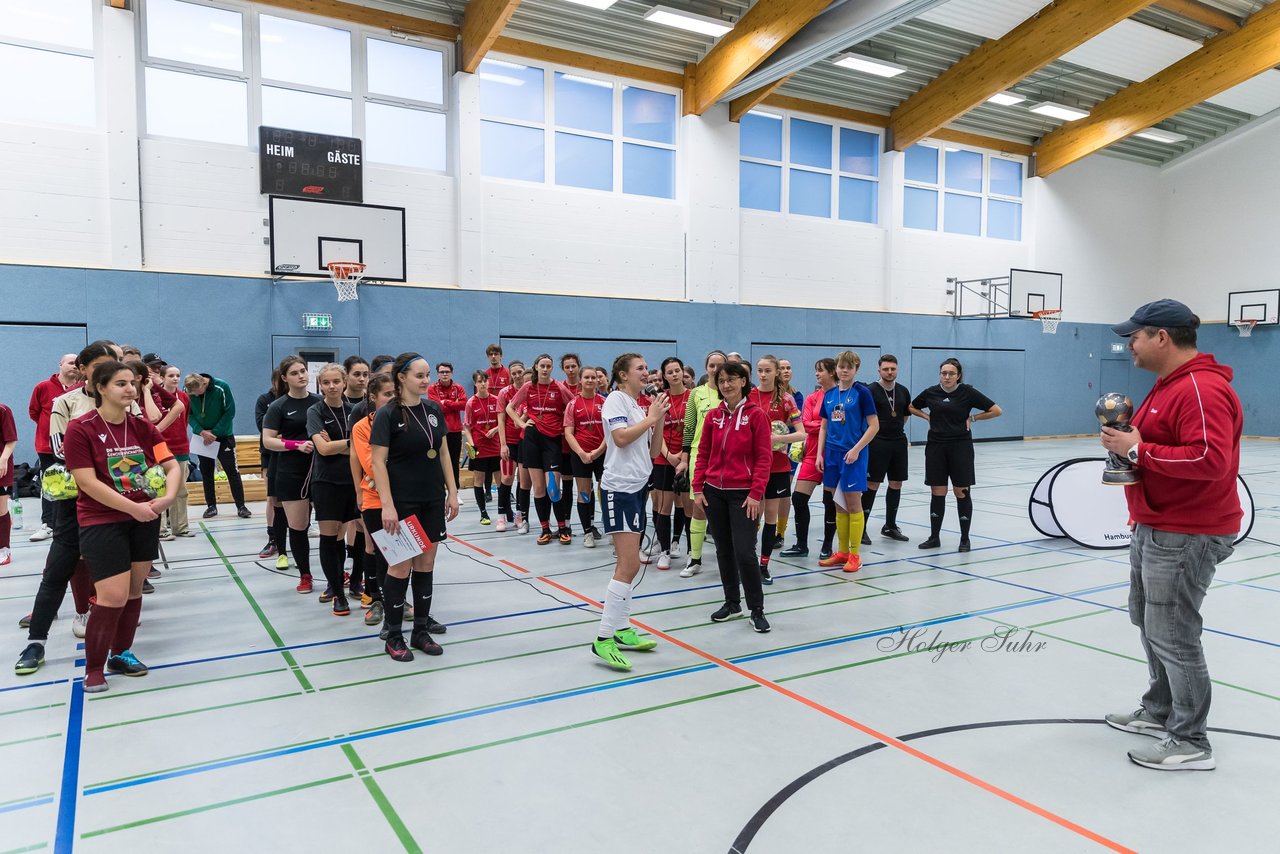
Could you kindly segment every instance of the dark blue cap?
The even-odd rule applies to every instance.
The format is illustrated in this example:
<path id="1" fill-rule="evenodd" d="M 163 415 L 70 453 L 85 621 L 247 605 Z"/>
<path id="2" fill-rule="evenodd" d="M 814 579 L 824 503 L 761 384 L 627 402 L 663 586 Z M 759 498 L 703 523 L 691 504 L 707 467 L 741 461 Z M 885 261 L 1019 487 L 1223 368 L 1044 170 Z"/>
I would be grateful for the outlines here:
<path id="1" fill-rule="evenodd" d="M 1111 327 L 1117 335 L 1128 337 L 1141 329 L 1149 327 L 1160 328 L 1196 328 L 1199 324 L 1199 318 L 1183 303 L 1170 299 L 1162 299 L 1139 307 L 1128 321 Z"/>

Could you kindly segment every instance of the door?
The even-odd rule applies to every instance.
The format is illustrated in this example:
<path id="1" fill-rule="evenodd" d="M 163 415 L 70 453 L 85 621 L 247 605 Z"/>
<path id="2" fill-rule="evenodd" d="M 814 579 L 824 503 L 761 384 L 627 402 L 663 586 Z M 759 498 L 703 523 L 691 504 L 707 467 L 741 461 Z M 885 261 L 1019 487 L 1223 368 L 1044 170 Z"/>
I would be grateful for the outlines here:
<path id="1" fill-rule="evenodd" d="M 1154 385 L 1155 375 L 1151 372 L 1136 368 L 1127 356 L 1123 359 L 1102 359 L 1100 368 L 1099 396 L 1111 392 L 1120 392 L 1128 395 L 1136 408 L 1141 403 Z"/>
<path id="2" fill-rule="evenodd" d="M 4 353 L 6 364 L 5 370 L 0 372 L 0 402 L 8 406 L 12 411 L 19 438 L 14 454 L 14 463 L 24 462 L 34 465 L 38 462 L 34 442 L 35 424 L 28 416 L 28 406 L 34 386 L 57 372 L 62 356 L 69 353 L 77 354 L 88 344 L 86 327 L 81 325 L 41 325 L 0 323 L 0 348 Z"/>
<path id="3" fill-rule="evenodd" d="M 1001 407 L 1003 413 L 1000 418 L 974 423 L 972 429 L 974 440 L 1023 438 L 1024 434 L 1025 399 L 1025 352 L 1021 350 L 1001 350 L 913 348 L 910 390 L 914 395 L 939 382 L 939 366 L 944 359 L 955 356 L 963 366 L 963 382 L 972 385 Z M 924 442 L 929 427 L 921 418 L 910 418 L 908 439 L 913 442 Z"/>
<path id="4" fill-rule="evenodd" d="M 340 363 L 349 356 L 359 354 L 360 339 L 356 337 L 318 336 L 289 336 L 275 335 L 273 339 L 273 364 L 277 365 L 285 356 L 299 355 L 307 362 L 311 386 L 311 390 L 318 394 L 318 374 L 320 369 L 331 362 Z"/>

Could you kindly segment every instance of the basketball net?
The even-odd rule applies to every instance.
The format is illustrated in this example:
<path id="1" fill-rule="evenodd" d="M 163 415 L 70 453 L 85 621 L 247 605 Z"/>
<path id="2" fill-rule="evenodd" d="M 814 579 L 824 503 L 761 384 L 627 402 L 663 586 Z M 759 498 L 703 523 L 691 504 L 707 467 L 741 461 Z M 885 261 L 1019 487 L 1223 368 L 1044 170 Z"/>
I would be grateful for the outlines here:
<path id="1" fill-rule="evenodd" d="M 363 278 L 366 264 L 358 262 L 334 261 L 326 264 L 336 288 L 339 302 L 358 300 L 358 286 Z"/>
<path id="2" fill-rule="evenodd" d="M 1042 332 L 1045 334 L 1056 334 L 1059 323 L 1061 319 L 1061 309 L 1050 309 L 1031 312 L 1032 316 L 1041 321 L 1042 325 Z"/>
<path id="3" fill-rule="evenodd" d="M 1232 325 L 1236 327 L 1240 338 L 1247 338 L 1251 336 L 1253 330 L 1258 324 L 1258 320 L 1243 320 L 1239 321 L 1233 321 Z"/>

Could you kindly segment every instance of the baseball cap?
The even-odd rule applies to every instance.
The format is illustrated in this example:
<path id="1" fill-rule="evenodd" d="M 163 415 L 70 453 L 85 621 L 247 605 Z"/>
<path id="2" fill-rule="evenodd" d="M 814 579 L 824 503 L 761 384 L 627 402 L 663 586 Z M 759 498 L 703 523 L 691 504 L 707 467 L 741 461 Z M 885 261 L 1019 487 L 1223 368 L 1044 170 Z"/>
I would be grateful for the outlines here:
<path id="1" fill-rule="evenodd" d="M 1167 328 L 1197 328 L 1200 320 L 1184 303 L 1170 299 L 1162 299 L 1144 305 L 1138 308 L 1128 321 L 1112 326 L 1112 330 L 1118 335 L 1127 337 L 1146 327 Z"/>

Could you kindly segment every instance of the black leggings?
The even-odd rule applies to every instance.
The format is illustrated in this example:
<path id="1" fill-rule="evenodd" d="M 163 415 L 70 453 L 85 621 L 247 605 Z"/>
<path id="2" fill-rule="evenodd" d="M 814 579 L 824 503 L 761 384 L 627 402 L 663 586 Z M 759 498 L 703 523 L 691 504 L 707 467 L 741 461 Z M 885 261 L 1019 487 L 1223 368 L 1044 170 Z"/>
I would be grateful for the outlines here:
<path id="1" fill-rule="evenodd" d="M 42 524 L 47 526 L 52 530 L 54 526 L 54 505 L 57 503 L 42 496 Z M 44 471 L 56 464 L 62 464 L 62 460 L 52 453 L 38 453 L 42 476 Z"/>
<path id="2" fill-rule="evenodd" d="M 448 432 L 446 438 L 451 458 L 452 470 L 455 488 L 460 489 L 459 477 L 462 448 L 462 432 Z"/>
<path id="3" fill-rule="evenodd" d="M 237 467 L 234 436 L 218 438 L 219 447 L 217 461 L 222 467 L 227 476 L 227 480 L 235 505 L 242 508 L 245 504 L 244 492 L 240 474 Z M 206 506 L 212 508 L 217 507 L 214 476 L 215 469 L 214 460 L 203 456 L 198 457 Z"/>
<path id="4" fill-rule="evenodd" d="M 30 641 L 47 641 L 49 629 L 64 599 L 71 579 L 81 555 L 79 540 L 79 526 L 75 499 L 53 502 L 53 534 L 41 580 L 35 599 L 28 635 Z"/>
<path id="5" fill-rule="evenodd" d="M 722 490 L 709 486 L 704 486 L 707 522 L 715 541 L 717 561 L 727 604 L 740 606 L 739 580 L 750 610 L 763 609 L 764 598 L 756 548 L 756 522 L 748 518 L 743 504 L 748 496 L 748 490 Z"/>

